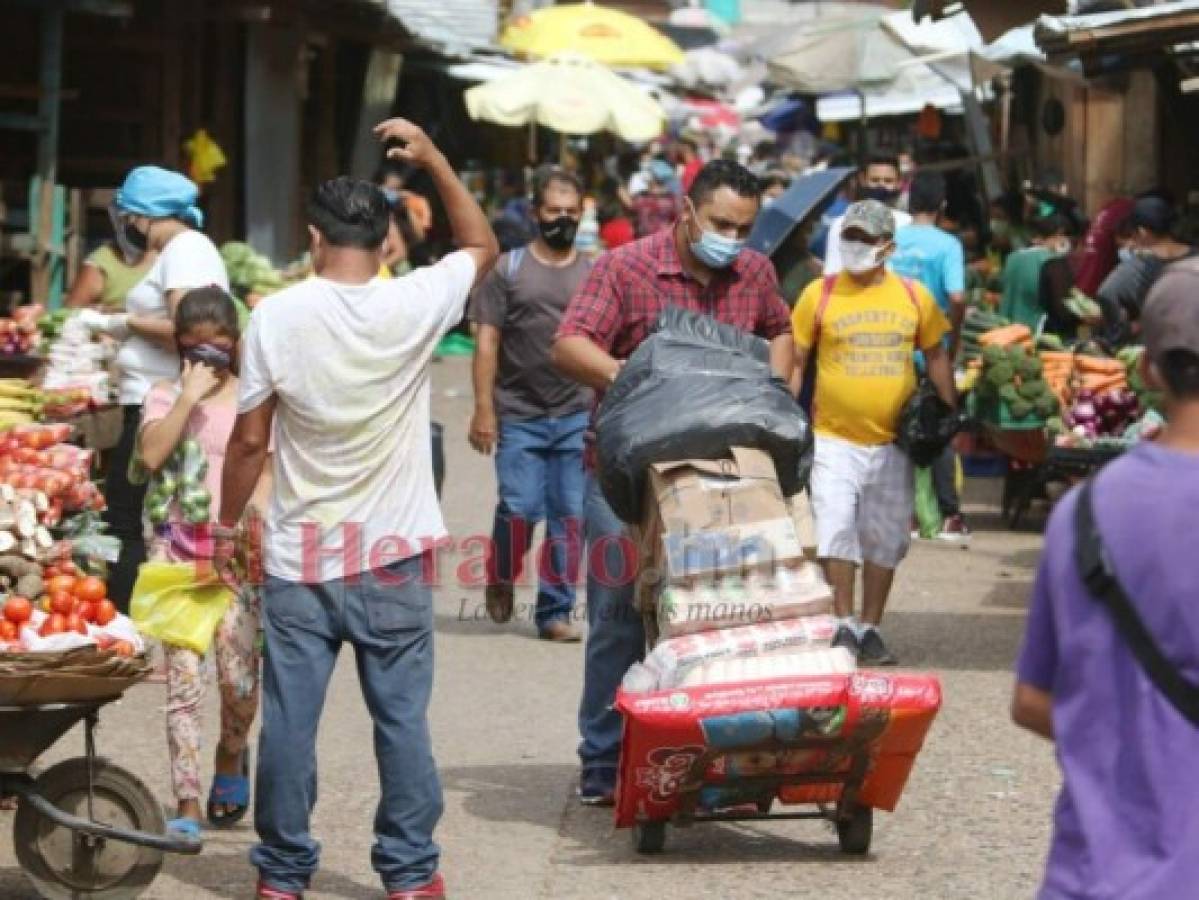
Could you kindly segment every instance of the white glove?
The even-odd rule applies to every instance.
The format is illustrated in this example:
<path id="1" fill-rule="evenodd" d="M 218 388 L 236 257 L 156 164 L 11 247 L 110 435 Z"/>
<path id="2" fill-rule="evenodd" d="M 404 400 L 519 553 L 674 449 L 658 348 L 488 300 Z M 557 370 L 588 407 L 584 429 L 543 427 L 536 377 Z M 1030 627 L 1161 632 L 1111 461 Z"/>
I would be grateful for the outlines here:
<path id="1" fill-rule="evenodd" d="M 94 309 L 86 308 L 79 312 L 76 317 L 79 322 L 94 332 L 102 332 L 107 330 L 108 316 Z"/>
<path id="2" fill-rule="evenodd" d="M 83 309 L 77 317 L 80 322 L 94 332 L 107 334 L 118 340 L 124 340 L 129 334 L 127 322 L 128 317 L 124 314 L 105 314 L 93 309 Z"/>

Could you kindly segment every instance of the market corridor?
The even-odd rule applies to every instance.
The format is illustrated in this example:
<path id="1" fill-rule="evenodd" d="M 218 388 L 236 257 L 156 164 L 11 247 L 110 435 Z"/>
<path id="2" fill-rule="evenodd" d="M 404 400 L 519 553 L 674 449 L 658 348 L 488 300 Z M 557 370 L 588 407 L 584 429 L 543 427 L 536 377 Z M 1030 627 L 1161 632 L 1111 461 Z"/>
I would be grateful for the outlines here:
<path id="1" fill-rule="evenodd" d="M 938 672 L 946 698 L 896 814 L 878 814 L 872 854 L 864 860 L 843 857 L 829 828 L 816 822 L 698 826 L 688 831 L 670 831 L 664 856 L 637 857 L 626 832 L 612 829 L 611 810 L 581 808 L 575 800 L 575 713 L 582 671 L 582 646 L 538 642 L 528 613 L 504 628 L 487 621 L 481 591 L 457 588 L 453 574 L 460 557 L 445 555 L 443 583 L 437 594 L 437 671 L 431 718 L 447 808 L 438 832 L 449 893 L 454 898 L 697 898 L 817 896 L 822 900 L 1027 899 L 1040 879 L 1057 777 L 1051 747 L 1009 723 L 1012 669 L 1041 538 L 1039 516 L 1030 517 L 1028 532 L 1010 533 L 997 522 L 997 481 L 970 481 L 965 496 L 975 539 L 969 552 L 920 543 L 900 572 L 888 619 L 888 634 L 906 666 Z M 330 692 L 320 738 L 321 794 L 313 829 L 323 845 L 321 870 L 307 896 L 319 900 L 366 900 L 380 895 L 369 861 L 370 823 L 376 796 L 369 720 L 358 693 L 351 655 L 344 653 Z M 448 359 L 434 366 L 434 417 L 445 423 L 448 465 L 444 503 L 450 530 L 458 539 L 490 529 L 493 466 L 468 448 L 464 433 L 472 406 L 468 359 Z M 246 897 L 254 877 L 245 855 L 255 836 L 248 820 L 231 832 L 208 831 L 202 857 L 171 857 L 145 897 L 161 900 Z M 163 684 L 137 686 L 103 718 L 99 749 L 143 778 L 163 802 L 170 798 L 162 737 Z M 35 894 L 16 868 L 7 834 L 13 813 L 0 811 L 0 899 L 34 900 Z M 43 762 L 77 754 L 83 736 L 70 735 Z M 211 748 L 216 708 L 210 696 L 205 740 Z"/>

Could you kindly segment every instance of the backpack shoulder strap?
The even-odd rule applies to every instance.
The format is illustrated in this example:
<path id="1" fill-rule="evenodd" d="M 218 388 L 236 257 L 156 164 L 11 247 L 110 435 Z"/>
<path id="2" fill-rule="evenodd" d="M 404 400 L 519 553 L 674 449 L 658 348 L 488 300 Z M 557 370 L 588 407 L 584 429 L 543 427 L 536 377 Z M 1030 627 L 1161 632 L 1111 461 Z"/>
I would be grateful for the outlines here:
<path id="1" fill-rule="evenodd" d="M 1094 517 L 1093 488 L 1095 480 L 1092 476 L 1084 485 L 1078 498 L 1075 519 L 1075 561 L 1082 581 L 1094 598 L 1107 607 L 1117 628 L 1148 677 L 1177 711 L 1199 729 L 1199 686 L 1187 680 L 1163 654 L 1144 624 L 1111 565 Z"/>
<path id="2" fill-rule="evenodd" d="M 837 274 L 829 274 L 822 277 L 821 295 L 814 316 L 811 348 L 814 350 L 818 345 L 821 333 L 823 318 L 836 284 Z"/>
<path id="3" fill-rule="evenodd" d="M 506 273 L 506 277 L 509 282 L 513 281 L 515 278 L 526 251 L 526 247 L 519 247 L 510 251 L 507 258 Z"/>

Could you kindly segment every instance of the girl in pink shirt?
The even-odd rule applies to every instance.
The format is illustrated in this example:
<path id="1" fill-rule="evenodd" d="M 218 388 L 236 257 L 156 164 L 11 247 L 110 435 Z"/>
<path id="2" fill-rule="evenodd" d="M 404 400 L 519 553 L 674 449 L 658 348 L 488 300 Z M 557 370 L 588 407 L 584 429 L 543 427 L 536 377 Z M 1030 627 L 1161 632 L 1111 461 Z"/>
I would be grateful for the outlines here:
<path id="1" fill-rule="evenodd" d="M 238 381 L 231 368 L 240 334 L 236 309 L 231 298 L 218 287 L 192 290 L 181 299 L 175 315 L 176 339 L 183 368 L 179 380 L 155 384 L 145 399 L 140 438 L 141 458 L 150 471 L 162 469 L 182 441 L 191 438 L 202 446 L 208 465 L 204 483 L 212 496 L 210 510 L 219 510 L 224 452 L 237 415 Z M 260 609 L 257 588 L 246 584 L 232 602 L 217 629 L 212 644 L 221 698 L 221 730 L 215 757 L 215 774 L 208 800 L 208 820 L 214 826 L 229 827 L 245 816 L 249 803 L 247 738 L 258 706 Z M 177 816 L 167 827 L 174 831 L 198 838 L 200 829 L 200 761 L 201 711 L 207 675 L 206 659 L 189 648 L 167 644 L 167 732 Z M 151 562 L 201 562 L 212 557 L 211 523 L 187 523 L 174 501 L 166 522 L 156 527 L 149 542 Z M 264 476 L 255 499 L 269 494 L 269 476 Z"/>

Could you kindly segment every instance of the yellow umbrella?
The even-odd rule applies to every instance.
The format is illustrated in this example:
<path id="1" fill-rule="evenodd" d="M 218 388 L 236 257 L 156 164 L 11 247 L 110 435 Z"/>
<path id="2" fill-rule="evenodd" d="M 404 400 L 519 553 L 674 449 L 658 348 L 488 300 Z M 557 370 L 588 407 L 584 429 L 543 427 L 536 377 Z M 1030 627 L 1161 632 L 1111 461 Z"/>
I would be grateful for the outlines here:
<path id="1" fill-rule="evenodd" d="M 534 123 L 565 134 L 589 134 L 607 130 L 632 143 L 653 140 L 663 132 L 665 114 L 658 103 L 632 83 L 592 60 L 572 55 L 559 55 L 548 60 L 524 66 L 509 75 L 468 89 L 464 95 L 467 109 L 472 118 L 511 127 Z"/>
<path id="2" fill-rule="evenodd" d="M 676 44 L 643 20 L 618 10 L 588 3 L 579 3 L 546 7 L 515 19 L 508 24 L 501 37 L 500 44 L 517 55 L 534 58 L 544 58 L 563 52 L 578 53 L 608 65 L 626 67 L 640 67 L 663 70 L 683 62 L 684 54 Z"/>

